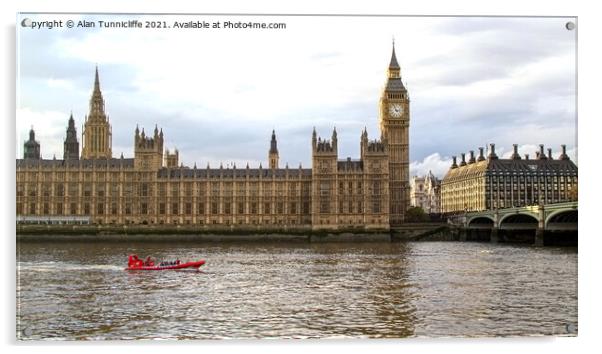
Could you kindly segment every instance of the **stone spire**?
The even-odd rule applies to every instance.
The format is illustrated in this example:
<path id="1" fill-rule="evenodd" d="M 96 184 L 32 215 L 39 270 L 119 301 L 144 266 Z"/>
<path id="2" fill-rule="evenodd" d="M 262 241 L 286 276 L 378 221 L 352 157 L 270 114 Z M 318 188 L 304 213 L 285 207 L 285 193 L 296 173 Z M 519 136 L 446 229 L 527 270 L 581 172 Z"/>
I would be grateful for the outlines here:
<path id="1" fill-rule="evenodd" d="M 277 142 L 276 137 L 274 129 L 271 137 L 270 148 L 268 156 L 268 157 L 270 169 L 274 169 L 278 168 L 279 156 L 279 155 L 277 147 Z"/>
<path id="2" fill-rule="evenodd" d="M 92 96 L 90 100 L 90 111 L 89 116 L 92 118 L 99 118 L 106 121 L 106 117 L 104 111 L 104 101 L 100 87 L 99 79 L 98 66 L 95 66 L 95 75 L 94 86 Z"/>
<path id="3" fill-rule="evenodd" d="M 82 133 L 82 159 L 107 159 L 112 157 L 112 130 L 105 112 L 105 103 L 100 88 L 98 66 L 95 66 L 95 75 L 93 91 L 89 103 L 89 112 L 86 118 Z"/>
<path id="4" fill-rule="evenodd" d="M 96 91 L 100 92 L 99 76 L 98 71 L 98 67 L 96 64 L 95 69 L 95 76 L 94 89 L 95 93 Z"/>
<path id="5" fill-rule="evenodd" d="M 278 153 L 276 136 L 275 135 L 275 130 L 273 130 L 271 138 L 270 147 L 269 153 Z"/>
<path id="6" fill-rule="evenodd" d="M 68 121 L 68 126 L 66 132 L 66 137 L 64 141 L 64 151 L 63 160 L 79 160 L 79 143 L 77 139 L 77 134 L 74 121 L 72 111 L 70 117 Z"/>
<path id="7" fill-rule="evenodd" d="M 338 142 L 336 127 L 334 127 L 331 139 L 333 147 L 333 149 L 337 150 Z"/>
<path id="8" fill-rule="evenodd" d="M 40 144 L 35 139 L 35 133 L 32 125 L 30 132 L 29 133 L 29 140 L 24 143 L 24 159 L 40 159 Z"/>

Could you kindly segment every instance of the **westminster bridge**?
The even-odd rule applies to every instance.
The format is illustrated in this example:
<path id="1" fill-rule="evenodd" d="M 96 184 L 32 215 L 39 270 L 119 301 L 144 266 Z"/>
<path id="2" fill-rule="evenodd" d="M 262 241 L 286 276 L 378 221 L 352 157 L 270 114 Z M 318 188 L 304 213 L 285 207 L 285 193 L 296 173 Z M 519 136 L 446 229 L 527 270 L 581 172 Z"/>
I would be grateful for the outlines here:
<path id="1" fill-rule="evenodd" d="M 458 228 L 460 240 L 475 241 L 508 242 L 530 242 L 540 246 L 547 244 L 577 244 L 578 224 L 578 201 L 570 202 L 489 210 L 474 212 L 469 212 L 449 218 L 448 222 Z"/>

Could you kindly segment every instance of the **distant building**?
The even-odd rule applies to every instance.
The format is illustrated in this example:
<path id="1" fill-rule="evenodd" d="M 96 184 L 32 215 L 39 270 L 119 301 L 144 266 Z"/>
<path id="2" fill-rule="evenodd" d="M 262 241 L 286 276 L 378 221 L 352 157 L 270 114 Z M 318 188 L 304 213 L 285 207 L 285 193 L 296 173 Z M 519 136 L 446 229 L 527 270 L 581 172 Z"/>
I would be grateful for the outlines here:
<path id="1" fill-rule="evenodd" d="M 421 207 L 427 214 L 435 214 L 440 213 L 440 191 L 441 181 L 439 180 L 429 171 L 426 176 L 414 176 L 410 182 L 410 205 L 416 207 Z"/>
<path id="2" fill-rule="evenodd" d="M 490 143 L 490 152 L 486 159 L 483 153 L 483 148 L 479 148 L 480 154 L 476 159 L 472 150 L 467 162 L 464 153 L 461 154 L 461 162 L 457 164 L 456 156 L 453 156 L 453 163 L 441 183 L 441 207 L 443 213 L 450 213 L 468 211 L 476 211 L 543 204 L 557 203 L 575 200 L 578 181 L 577 176 L 578 168 L 570 159 L 566 153 L 566 145 L 561 145 L 562 153 L 558 159 L 553 159 L 551 148 L 544 154 L 544 145 L 540 145 L 540 151 L 536 152 L 535 159 L 530 159 L 528 153 L 523 159 L 518 153 L 518 146 L 514 143 L 514 152 L 509 159 L 499 159 L 495 152 L 495 145 Z"/>

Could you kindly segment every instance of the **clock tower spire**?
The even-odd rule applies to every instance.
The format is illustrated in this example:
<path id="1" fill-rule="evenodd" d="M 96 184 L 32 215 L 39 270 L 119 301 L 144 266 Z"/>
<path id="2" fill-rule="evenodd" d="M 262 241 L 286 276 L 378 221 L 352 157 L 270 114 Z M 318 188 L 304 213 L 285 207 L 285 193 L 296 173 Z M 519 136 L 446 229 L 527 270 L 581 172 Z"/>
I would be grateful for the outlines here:
<path id="1" fill-rule="evenodd" d="M 397 60 L 395 52 L 394 42 L 393 40 L 393 45 L 392 54 L 388 70 L 389 78 L 400 78 L 400 67 Z"/>
<path id="2" fill-rule="evenodd" d="M 379 101 L 379 117 L 381 133 L 384 138 L 388 148 L 389 158 L 389 178 L 390 206 L 389 210 L 391 226 L 397 226 L 403 223 L 405 218 L 405 212 L 409 206 L 409 125 L 410 121 L 409 108 L 409 95 L 401 80 L 400 67 L 396 56 L 394 40 L 391 57 L 387 72 L 387 80 Z"/>

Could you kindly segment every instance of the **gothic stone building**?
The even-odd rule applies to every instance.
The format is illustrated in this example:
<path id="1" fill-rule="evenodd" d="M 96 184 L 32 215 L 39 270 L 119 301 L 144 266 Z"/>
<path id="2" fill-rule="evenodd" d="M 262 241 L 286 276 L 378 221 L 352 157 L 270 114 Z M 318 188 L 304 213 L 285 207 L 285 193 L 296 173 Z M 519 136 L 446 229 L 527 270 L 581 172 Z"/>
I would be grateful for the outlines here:
<path id="1" fill-rule="evenodd" d="M 430 170 L 426 176 L 413 176 L 410 182 L 410 206 L 419 207 L 429 214 L 436 214 L 440 213 L 440 193 L 441 181 L 434 176 Z"/>
<path id="2" fill-rule="evenodd" d="M 401 80 L 399 65 L 393 48 L 387 79 L 380 101 L 381 140 L 369 140 L 366 129 L 360 134 L 360 159 L 339 159 L 336 128 L 329 139 L 320 138 L 314 128 L 311 140 L 312 150 L 312 168 L 280 167 L 276 136 L 272 131 L 267 168 L 234 167 L 204 168 L 178 166 L 178 151 L 164 150 L 163 130 L 156 127 L 150 135 L 136 127 L 134 134 L 134 158 L 112 157 L 111 127 L 105 108 L 97 68 L 88 113 L 83 124 L 81 158 L 73 116 L 69 119 L 62 160 L 40 158 L 40 143 L 35 141 L 33 127 L 22 159 L 16 160 L 17 218 L 18 222 L 68 222 L 75 219 L 98 224 L 196 225 L 201 228 L 222 227 L 239 228 L 339 229 L 386 230 L 403 222 L 405 210 L 409 204 L 408 162 L 409 96 Z"/>
<path id="3" fill-rule="evenodd" d="M 461 161 L 458 166 L 455 155 L 451 167 L 442 181 L 441 186 L 441 205 L 443 213 L 458 213 L 468 211 L 477 211 L 534 205 L 556 203 L 576 200 L 578 168 L 570 159 L 566 153 L 566 145 L 561 145 L 562 153 L 557 159 L 553 159 L 551 148 L 546 156 L 544 152 L 544 145 L 540 145 L 540 150 L 536 154 L 534 159 L 530 159 L 528 153 L 523 159 L 518 153 L 518 146 L 514 144 L 514 151 L 510 159 L 499 159 L 495 152 L 495 145 L 490 143 L 490 150 L 486 159 L 481 146 L 479 156 L 475 158 L 474 151 L 470 151 L 470 156 L 468 162 L 463 152 L 461 156 Z"/>

